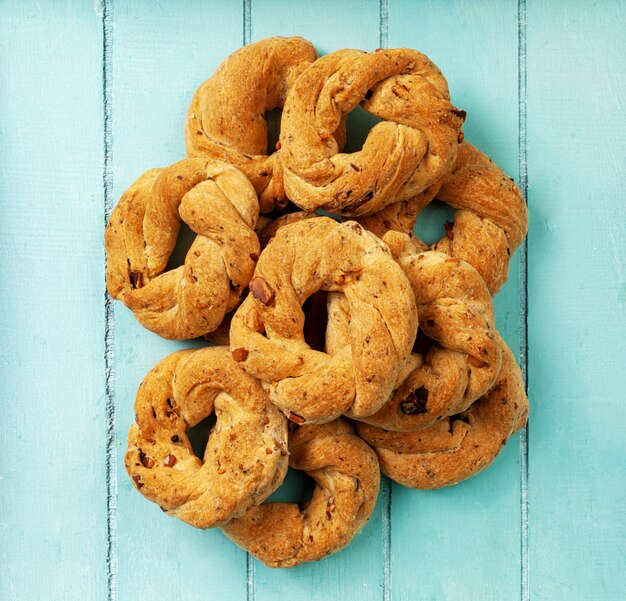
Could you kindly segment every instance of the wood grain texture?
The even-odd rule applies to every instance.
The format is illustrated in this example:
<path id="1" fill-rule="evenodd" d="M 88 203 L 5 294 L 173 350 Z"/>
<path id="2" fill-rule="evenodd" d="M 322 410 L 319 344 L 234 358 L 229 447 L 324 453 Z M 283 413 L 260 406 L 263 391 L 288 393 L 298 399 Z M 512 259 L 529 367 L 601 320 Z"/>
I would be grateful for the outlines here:
<path id="1" fill-rule="evenodd" d="M 61 599 L 107 599 L 106 547 L 107 536 L 105 458 L 103 306 L 104 294 L 104 259 L 102 239 L 102 145 L 101 18 L 89 3 L 70 1 L 56 3 L 31 1 L 0 4 L 0 254 L 0 381 L 4 395 L 0 440 L 0 598 L 4 600 Z"/>
<path id="2" fill-rule="evenodd" d="M 430 492 L 418 492 L 394 485 L 392 492 L 392 599 L 404 600 L 423 599 L 513 599 L 519 596 L 521 567 L 520 546 L 520 491 L 519 436 L 514 436 L 489 469 L 470 480 L 448 489 Z M 498 2 L 480 0 L 469 5 L 452 1 L 405 3 L 390 2 L 388 46 L 408 46 L 420 49 L 436 62 L 448 79 L 453 102 L 468 113 L 464 131 L 467 139 L 484 151 L 512 177 L 518 178 L 518 11 L 516 1 Z M 509 280 L 495 300 L 497 326 L 517 356 L 519 348 L 520 308 L 519 254 L 511 260 Z M 430 206 L 417 225 L 417 234 L 433 242 L 443 234 L 443 215 L 452 213 L 448 208 Z"/>
<path id="3" fill-rule="evenodd" d="M 618 600 L 626 590 L 626 417 L 626 211 L 623 200 L 624 144 L 619 125 L 625 106 L 624 6 L 615 0 L 600 3 L 478 0 L 470 4 L 451 0 L 360 0 L 295 3 L 284 0 L 251 0 L 210 2 L 36 0 L 0 2 L 0 335 L 0 381 L 8 401 L 0 425 L 0 600 L 163 600 L 175 598 L 264 601 L 277 599 L 416 600 Z M 342 47 L 412 46 L 430 55 L 447 75 L 455 104 L 469 112 L 464 133 L 514 177 L 529 175 L 530 229 L 528 263 L 530 427 L 528 540 L 524 537 L 521 490 L 525 482 L 518 437 L 514 437 L 491 468 L 470 481 L 444 491 L 418 492 L 396 487 L 384 489 L 371 522 L 347 549 L 321 562 L 289 570 L 273 571 L 250 559 L 217 531 L 198 531 L 164 514 L 134 491 L 122 466 L 136 389 L 146 372 L 173 349 L 199 344 L 167 342 L 144 330 L 119 302 L 105 312 L 103 233 L 105 211 L 146 168 L 168 165 L 184 156 L 183 121 L 192 93 L 226 55 L 243 44 L 271 35 L 304 35 L 323 53 Z M 523 274 L 518 255 L 511 264 L 510 280 L 496 300 L 497 324 L 516 353 L 523 342 Z M 418 224 L 418 235 L 434 241 L 449 211 L 440 206 L 429 209 Z M 372 120 L 357 110 L 349 120 L 350 148 L 359 147 Z M 112 426 L 110 498 L 107 505 L 107 418 Z M 292 477 L 280 497 L 295 498 L 303 482 Z"/>
<path id="4" fill-rule="evenodd" d="M 184 157 L 184 118 L 195 89 L 212 73 L 223 58 L 242 45 L 242 3 L 185 3 L 140 1 L 114 3 L 112 10 L 111 151 L 114 203 L 140 173 L 150 168 L 168 165 Z M 134 489 L 124 469 L 123 462 L 128 428 L 134 419 L 133 405 L 138 385 L 154 364 L 174 350 L 198 344 L 192 342 L 178 343 L 161 339 L 141 327 L 130 312 L 118 302 L 114 305 L 114 349 L 116 433 L 118 455 L 117 542 L 117 599 L 124 600 L 207 599 L 246 599 L 246 554 L 233 545 L 219 530 L 200 531 L 162 513 L 158 506 L 147 501 Z"/>
<path id="5" fill-rule="evenodd" d="M 303 599 L 324 601 L 330 599 L 358 599 L 365 601 L 381 599 L 383 578 L 382 527 L 384 499 L 382 495 L 370 521 L 346 549 L 317 563 L 306 564 L 291 570 L 271 570 L 255 560 L 251 575 L 252 585 L 255 601 L 272 601 L 278 599 Z M 334 0 L 302 4 L 296 7 L 288 0 L 256 0 L 252 2 L 250 26 L 251 42 L 272 35 L 301 35 L 312 41 L 321 55 L 343 47 L 353 47 L 369 50 L 377 48 L 379 39 L 379 4 L 374 1 L 354 1 L 342 3 L 342 11 L 337 12 Z M 352 119 L 348 126 L 349 136 L 356 138 L 365 138 L 367 119 L 359 114 L 360 120 Z M 287 494 L 291 493 L 290 500 L 297 500 L 293 488 L 287 487 Z"/>
<path id="6" fill-rule="evenodd" d="M 565 9 L 534 1 L 528 4 L 528 139 L 529 201 L 532 225 L 529 242 L 529 298 L 530 394 L 534 402 L 530 432 L 529 527 L 530 590 L 532 599 L 621 600 L 626 594 L 626 413 L 626 209 L 624 204 L 625 146 L 622 132 L 614 127 L 626 112 L 624 36 L 626 9 L 623 3 L 570 2 Z"/>

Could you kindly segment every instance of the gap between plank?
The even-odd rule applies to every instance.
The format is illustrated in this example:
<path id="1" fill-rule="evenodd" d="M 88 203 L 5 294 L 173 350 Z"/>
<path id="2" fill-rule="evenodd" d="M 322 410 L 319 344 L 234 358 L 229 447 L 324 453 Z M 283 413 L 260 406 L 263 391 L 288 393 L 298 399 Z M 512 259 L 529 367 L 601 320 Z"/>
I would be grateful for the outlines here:
<path id="1" fill-rule="evenodd" d="M 383 476 L 381 482 L 381 487 L 380 492 L 383 504 L 382 511 L 382 571 L 383 601 L 391 601 L 392 597 L 392 573 L 391 550 L 391 538 L 392 534 L 391 521 L 392 493 L 392 482 L 387 477 Z M 379 0 L 379 48 L 387 48 L 389 43 L 388 19 L 389 17 L 389 0 Z"/>
<path id="2" fill-rule="evenodd" d="M 391 601 L 392 597 L 392 589 L 391 591 L 392 577 L 391 548 L 391 516 L 392 494 L 392 483 L 390 479 L 383 475 L 381 481 L 380 494 L 383 500 L 382 517 L 382 540 L 383 568 L 382 574 L 383 594 L 383 601 Z"/>
<path id="3" fill-rule="evenodd" d="M 106 432 L 106 466 L 105 470 L 107 490 L 107 543 L 106 558 L 107 580 L 107 601 L 117 600 L 117 474 L 115 428 L 116 423 L 114 393 L 114 343 L 115 319 L 111 299 L 105 289 L 104 305 L 105 313 L 105 394 Z M 111 165 L 112 130 L 111 125 L 111 84 L 112 68 L 111 61 L 113 37 L 113 0 L 103 0 L 101 6 L 103 42 L 103 65 L 102 70 L 103 92 L 103 139 L 104 155 L 103 166 L 104 222 L 105 227 L 113 207 L 113 185 Z"/>
<path id="4" fill-rule="evenodd" d="M 255 568 L 255 559 L 250 553 L 246 553 L 246 597 L 247 601 L 255 601 L 256 597 Z M 252 18 L 252 0 L 243 0 L 243 30 L 242 34 L 244 46 L 251 42 Z"/>
<path id="5" fill-rule="evenodd" d="M 249 44 L 251 40 L 252 16 L 251 6 L 252 0 L 243 0 L 243 45 Z"/>
<path id="6" fill-rule="evenodd" d="M 389 35 L 388 30 L 389 1 L 389 0 L 380 0 L 379 5 L 379 48 L 388 48 L 388 39 Z"/>
<path id="7" fill-rule="evenodd" d="M 528 205 L 527 127 L 527 13 L 526 0 L 518 0 L 518 86 L 519 154 L 519 178 L 522 193 Z M 530 601 L 529 584 L 528 536 L 529 532 L 528 520 L 529 514 L 528 482 L 529 476 L 529 431 L 528 426 L 521 431 L 520 440 L 520 463 L 521 479 L 520 483 L 521 503 L 521 571 L 520 592 L 522 601 Z M 520 250 L 520 310 L 522 314 L 522 319 L 520 331 L 520 365 L 527 394 L 528 392 L 528 241 L 526 237 Z"/>

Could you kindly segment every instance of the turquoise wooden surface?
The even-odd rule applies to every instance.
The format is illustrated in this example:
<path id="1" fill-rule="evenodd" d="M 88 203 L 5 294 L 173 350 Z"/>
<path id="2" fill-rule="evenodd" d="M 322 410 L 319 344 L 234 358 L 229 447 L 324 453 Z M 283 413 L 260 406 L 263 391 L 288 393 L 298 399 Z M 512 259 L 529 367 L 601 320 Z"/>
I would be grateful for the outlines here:
<path id="1" fill-rule="evenodd" d="M 626 309 L 626 212 L 624 186 L 626 143 L 610 122 L 624 115 L 626 5 L 601 5 L 593 11 L 588 3 L 578 0 L 564 13 L 541 3 L 528 5 L 528 153 L 529 197 L 533 220 L 529 238 L 529 300 L 530 394 L 536 403 L 530 430 L 529 461 L 529 568 L 532 593 L 537 600 L 626 598 Z"/>
<path id="2" fill-rule="evenodd" d="M 543 4 L 540 0 L 455 2 L 386 0 L 296 3 L 285 0 L 194 2 L 0 1 L 0 292 L 0 378 L 7 402 L 0 428 L 0 599 L 259 599 L 470 599 L 623 599 L 626 595 L 626 417 L 621 405 L 626 401 L 626 210 L 623 203 L 624 147 L 619 123 L 624 110 L 624 30 L 626 11 L 620 2 Z M 341 47 L 411 46 L 430 54 L 447 76 L 455 103 L 469 112 L 465 134 L 521 182 L 528 176 L 531 225 L 526 263 L 520 252 L 511 265 L 510 280 L 496 300 L 498 326 L 528 368 L 532 412 L 528 438 L 514 436 L 490 470 L 455 488 L 423 494 L 386 484 L 371 522 L 346 550 L 322 562 L 290 570 L 269 570 L 236 548 L 217 531 L 200 532 L 166 516 L 131 489 L 122 461 L 135 391 L 146 371 L 168 352 L 187 345 L 164 341 L 140 328 L 125 307 L 104 304 L 103 219 L 126 187 L 146 168 L 172 163 L 183 155 L 183 114 L 194 90 L 229 52 L 246 42 L 277 34 L 308 36 L 322 53 Z M 444 211 L 433 209 L 417 227 L 422 236 L 435 238 Z M 526 335 L 525 289 L 528 293 L 528 339 Z"/>

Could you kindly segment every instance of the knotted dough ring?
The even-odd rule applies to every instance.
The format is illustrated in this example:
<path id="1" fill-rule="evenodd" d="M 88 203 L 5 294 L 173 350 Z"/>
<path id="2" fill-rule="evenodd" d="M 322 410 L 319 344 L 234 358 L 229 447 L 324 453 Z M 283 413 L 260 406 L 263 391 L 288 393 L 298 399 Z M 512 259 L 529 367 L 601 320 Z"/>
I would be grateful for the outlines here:
<path id="1" fill-rule="evenodd" d="M 509 348 L 500 340 L 502 351 L 502 365 L 494 387 L 462 413 L 450 417 L 428 428 L 414 432 L 401 433 L 388 431 L 362 423 L 356 425 L 358 432 L 375 450 L 379 458 L 382 471 L 393 480 L 405 486 L 420 489 L 434 489 L 455 484 L 476 474 L 491 464 L 509 437 L 525 425 L 528 415 L 528 400 L 524 391 L 521 373 Z"/>
<path id="2" fill-rule="evenodd" d="M 280 138 L 284 183 L 288 197 L 303 209 L 312 212 L 319 208 L 349 216 L 373 214 L 390 203 L 404 200 L 417 194 L 438 180 L 452 168 L 456 155 L 459 135 L 466 113 L 457 109 L 450 103 L 447 82 L 437 67 L 424 55 L 414 50 L 399 48 L 367 53 L 355 50 L 342 50 L 326 55 L 307 67 L 296 81 L 285 102 Z M 335 136 L 344 119 L 358 104 L 372 114 L 385 120 L 372 128 L 361 151 L 349 154 L 339 154 L 340 149 Z"/>
<path id="3" fill-rule="evenodd" d="M 193 97 L 186 120 L 185 135 L 188 156 L 214 157 L 239 167 L 252 182 L 259 196 L 261 213 L 270 212 L 274 207 L 286 204 L 281 171 L 276 152 L 267 156 L 268 134 L 264 112 L 283 106 L 288 91 L 297 77 L 305 67 L 316 59 L 316 51 L 311 43 L 300 37 L 271 37 L 243 47 L 225 59 L 212 77 L 202 84 Z"/>
<path id="4" fill-rule="evenodd" d="M 467 263 L 435 251 L 420 252 L 420 244 L 405 234 L 390 232 L 384 238 L 411 283 L 416 302 L 421 332 L 434 342 L 426 353 L 414 355 L 415 364 L 407 377 L 396 389 L 388 402 L 372 415 L 357 418 L 368 423 L 397 431 L 412 431 L 427 427 L 447 416 L 462 412 L 473 402 L 492 387 L 501 365 L 501 347 L 496 333 L 491 295 L 477 271 Z M 330 327 L 336 313 L 331 306 L 327 336 L 332 335 L 335 329 Z"/>
<path id="5" fill-rule="evenodd" d="M 165 338 L 188 339 L 204 335 L 218 328 L 226 313 L 238 306 L 243 291 L 251 278 L 260 249 L 254 229 L 258 216 L 258 201 L 252 185 L 238 169 L 220 161 L 196 158 L 184 160 L 164 169 L 154 169 L 145 173 L 125 192 L 112 214 L 105 232 L 105 244 L 107 256 L 107 288 L 112 297 L 123 301 L 133 312 L 142 325 Z M 186 256 L 184 265 L 164 273 L 178 236 L 182 218 L 197 235 Z"/>
<path id="6" fill-rule="evenodd" d="M 282 412 L 298 423 L 325 423 L 343 414 L 355 417 L 367 416 L 377 411 L 389 397 L 398 374 L 410 353 L 417 330 L 417 317 L 414 299 L 409 282 L 384 243 L 354 222 L 339 223 L 326 217 L 316 217 L 294 222 L 279 229 L 262 253 L 250 285 L 250 293 L 233 317 L 230 334 L 233 356 L 244 370 L 265 382 L 271 399 Z M 304 339 L 304 314 L 301 307 L 306 299 L 319 290 L 343 293 L 353 318 L 343 346 L 331 355 L 311 349 Z"/>
<path id="7" fill-rule="evenodd" d="M 372 515 L 379 489 L 380 473 L 375 453 L 355 434 L 347 421 L 341 419 L 319 426 L 306 425 L 289 435 L 290 467 L 304 471 L 317 482 L 311 500 L 302 504 L 276 502 L 250 508 L 245 515 L 226 524 L 223 529 L 229 538 L 270 567 L 290 567 L 305 562 L 318 560 L 347 546 Z"/>
<path id="8" fill-rule="evenodd" d="M 242 514 L 251 506 L 261 502 L 283 482 L 288 467 L 287 421 L 271 404 L 259 383 L 238 368 L 226 347 L 209 347 L 201 349 L 178 351 L 165 358 L 148 373 L 138 391 L 135 405 L 136 421 L 130 428 L 125 466 L 137 489 L 148 499 L 159 504 L 164 511 L 198 528 L 216 527 Z M 186 434 L 188 430 L 214 412 L 218 419 L 210 434 L 203 461 L 195 455 Z"/>
<path id="9" fill-rule="evenodd" d="M 506 175 L 490 158 L 467 142 L 460 145 L 455 166 L 436 197 L 456 209 L 453 224 L 446 227 L 446 235 L 434 245 L 435 249 L 466 261 L 478 270 L 494 296 L 507 279 L 509 260 L 526 236 L 528 225 L 528 215 L 526 203 L 514 180 Z"/>
<path id="10" fill-rule="evenodd" d="M 435 197 L 456 209 L 453 223 L 445 223 L 445 236 L 432 247 L 453 257 L 461 258 L 476 268 L 485 281 L 491 293 L 495 295 L 507 279 L 509 260 L 525 237 L 528 226 L 527 206 L 519 189 L 512 178 L 508 177 L 491 159 L 467 142 L 459 144 L 455 165 L 450 173 L 422 193 L 406 201 L 389 205 L 378 213 L 358 220 L 364 227 L 381 237 L 390 229 L 407 233 L 412 231 L 421 210 Z"/>

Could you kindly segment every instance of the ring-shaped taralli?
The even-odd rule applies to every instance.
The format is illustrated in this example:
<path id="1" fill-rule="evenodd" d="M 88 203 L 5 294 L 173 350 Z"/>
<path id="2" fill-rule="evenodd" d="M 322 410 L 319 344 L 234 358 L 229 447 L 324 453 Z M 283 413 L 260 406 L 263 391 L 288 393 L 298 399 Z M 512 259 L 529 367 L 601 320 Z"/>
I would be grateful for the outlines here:
<path id="1" fill-rule="evenodd" d="M 316 59 L 316 51 L 311 43 L 300 37 L 271 37 L 248 45 L 238 50 L 225 59 L 214 74 L 197 89 L 188 111 L 185 129 L 187 155 L 217 158 L 239 167 L 252 182 L 259 196 L 261 213 L 269 212 L 276 206 L 283 206 L 286 202 L 278 153 L 268 154 L 268 131 L 265 112 L 283 106 L 289 89 L 302 70 Z"/>
<path id="2" fill-rule="evenodd" d="M 528 400 L 525 393 L 521 373 L 509 348 L 502 342 L 502 365 L 494 387 L 465 411 L 423 430 L 403 433 L 392 432 L 363 423 L 356 423 L 357 432 L 376 450 L 382 471 L 393 480 L 407 487 L 419 489 L 435 489 L 455 484 L 480 472 L 492 463 L 510 436 L 526 424 L 528 416 Z"/>
<path id="3" fill-rule="evenodd" d="M 288 465 L 287 420 L 272 406 L 259 383 L 238 368 L 226 347 L 210 347 L 202 349 L 178 351 L 165 358 L 150 371 L 139 388 L 135 405 L 136 421 L 130 428 L 125 463 L 126 469 L 136 488 L 148 499 L 160 505 L 164 511 L 198 528 L 219 526 L 244 513 L 250 506 L 260 503 L 278 487 L 285 477 Z M 186 431 L 214 412 L 217 420 L 209 436 L 203 460 L 194 455 Z"/>
<path id="4" fill-rule="evenodd" d="M 445 223 L 445 235 L 431 247 L 453 257 L 463 259 L 476 268 L 485 281 L 492 295 L 496 294 L 507 279 L 509 260 L 525 237 L 528 229 L 528 212 L 523 196 L 513 180 L 486 155 L 467 142 L 463 142 L 459 146 L 455 164 L 451 172 L 420 194 L 408 200 L 392 204 L 375 214 L 358 220 L 365 228 L 381 237 L 388 231 L 393 230 L 408 233 L 412 231 L 421 210 L 431 201 L 436 198 L 456 209 L 453 222 Z"/>
<path id="5" fill-rule="evenodd" d="M 476 270 L 467 263 L 435 251 L 420 252 L 421 246 L 416 240 L 398 232 L 390 232 L 383 237 L 411 283 L 417 306 L 420 329 L 433 343 L 426 353 L 414 355 L 415 364 L 409 374 L 395 390 L 390 399 L 373 415 L 357 418 L 368 423 L 396 431 L 412 431 L 427 427 L 448 416 L 462 412 L 492 387 L 501 365 L 501 348 L 495 328 L 492 298 L 484 282 Z M 339 313 L 330 307 L 327 337 L 333 335 L 337 328 L 331 328 L 332 319 Z"/>
<path id="6" fill-rule="evenodd" d="M 456 209 L 453 224 L 446 224 L 446 234 L 433 248 L 469 262 L 481 275 L 494 296 L 507 280 L 509 261 L 525 237 L 528 229 L 528 211 L 523 195 L 513 180 L 486 155 L 467 142 L 460 145 L 455 166 L 437 195 L 439 199 Z"/>
<path id="7" fill-rule="evenodd" d="M 168 339 L 188 339 L 204 335 L 218 328 L 226 314 L 237 306 L 253 272 L 261 248 L 254 230 L 258 216 L 258 201 L 253 186 L 238 169 L 220 161 L 196 158 L 184 160 L 164 169 L 154 169 L 145 173 L 126 191 L 113 211 L 105 232 L 105 245 L 107 257 L 107 288 L 112 297 L 123 301 L 144 327 Z M 184 266 L 165 271 L 178 237 L 182 219 L 197 235 L 186 256 Z"/>
<path id="8" fill-rule="evenodd" d="M 377 411 L 390 396 L 399 371 L 410 354 L 417 330 L 417 316 L 414 298 L 406 276 L 384 243 L 354 222 L 339 223 L 326 217 L 316 217 L 289 224 L 279 229 L 262 253 L 250 285 L 251 292 L 234 315 L 231 325 L 230 337 L 233 356 L 244 370 L 264 382 L 274 403 L 296 423 L 325 423 L 343 414 L 350 416 L 367 416 Z M 311 349 L 304 339 L 304 314 L 301 307 L 307 298 L 319 290 L 343 293 L 353 316 L 343 346 L 332 355 Z"/>
<path id="9" fill-rule="evenodd" d="M 450 104 L 447 82 L 437 67 L 424 55 L 414 50 L 399 48 L 367 53 L 355 50 L 342 50 L 326 55 L 307 67 L 296 81 L 288 96 L 284 107 L 280 137 L 284 184 L 288 197 L 301 208 L 311 212 L 320 208 L 347 216 L 368 215 L 391 203 L 407 199 L 419 193 L 440 179 L 454 165 L 460 131 L 466 114 Z M 359 104 L 367 111 L 384 120 L 371 129 L 361 151 L 341 154 L 335 135 L 346 115 Z"/>
<path id="10" fill-rule="evenodd" d="M 274 502 L 250 508 L 245 515 L 230 522 L 222 528 L 229 538 L 270 567 L 290 567 L 306 562 L 318 560 L 347 546 L 372 515 L 379 489 L 380 473 L 375 453 L 355 434 L 347 421 L 340 419 L 321 426 L 305 425 L 289 435 L 290 466 L 305 472 L 317 482 L 311 500 L 303 504 Z"/>

